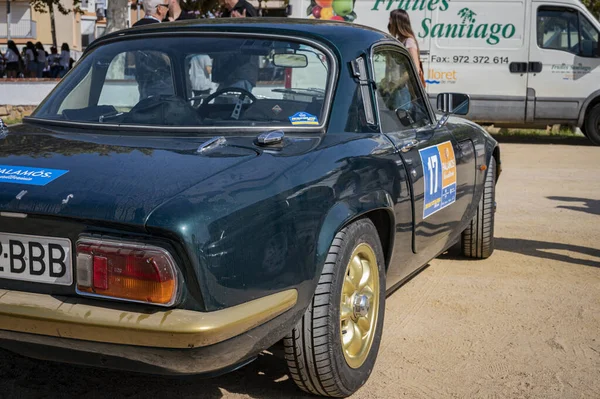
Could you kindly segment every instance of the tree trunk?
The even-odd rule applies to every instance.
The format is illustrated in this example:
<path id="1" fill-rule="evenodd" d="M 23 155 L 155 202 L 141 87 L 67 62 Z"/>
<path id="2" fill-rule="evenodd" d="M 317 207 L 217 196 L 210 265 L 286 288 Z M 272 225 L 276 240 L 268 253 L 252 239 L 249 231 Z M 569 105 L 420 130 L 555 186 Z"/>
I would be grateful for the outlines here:
<path id="1" fill-rule="evenodd" d="M 106 33 L 109 33 L 127 28 L 127 22 L 129 10 L 128 4 L 128 0 L 109 0 L 107 6 L 107 22 Z"/>
<path id="2" fill-rule="evenodd" d="M 51 32 L 53 47 L 58 48 L 57 45 L 56 29 L 55 22 L 55 17 L 53 5 L 54 4 L 50 3 L 48 8 L 49 8 L 50 19 L 51 23 Z"/>

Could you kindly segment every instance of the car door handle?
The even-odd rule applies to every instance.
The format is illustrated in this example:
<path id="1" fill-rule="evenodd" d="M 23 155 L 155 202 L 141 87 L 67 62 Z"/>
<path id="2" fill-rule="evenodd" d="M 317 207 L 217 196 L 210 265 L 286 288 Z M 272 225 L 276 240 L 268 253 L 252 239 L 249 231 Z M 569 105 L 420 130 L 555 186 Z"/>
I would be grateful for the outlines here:
<path id="1" fill-rule="evenodd" d="M 509 69 L 511 73 L 527 73 L 528 71 L 528 64 L 525 62 L 513 62 L 509 64 Z"/>
<path id="2" fill-rule="evenodd" d="M 534 73 L 538 73 L 542 72 L 543 66 L 544 65 L 540 62 L 529 62 L 529 67 L 528 71 Z"/>
<path id="3" fill-rule="evenodd" d="M 403 145 L 400 150 L 404 153 L 408 152 L 414 148 L 419 144 L 419 141 L 415 139 L 412 139 L 411 141 Z"/>

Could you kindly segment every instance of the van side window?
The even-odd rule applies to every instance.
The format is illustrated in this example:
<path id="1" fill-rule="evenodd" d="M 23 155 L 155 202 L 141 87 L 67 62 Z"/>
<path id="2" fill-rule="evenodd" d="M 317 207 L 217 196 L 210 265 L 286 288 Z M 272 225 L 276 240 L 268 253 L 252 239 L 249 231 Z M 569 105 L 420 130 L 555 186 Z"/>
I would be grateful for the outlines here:
<path id="1" fill-rule="evenodd" d="M 582 51 L 581 55 L 584 57 L 597 57 L 600 55 L 598 50 L 599 36 L 599 32 L 585 17 L 581 17 L 580 20 L 581 42 L 581 47 Z"/>
<path id="2" fill-rule="evenodd" d="M 573 9 L 552 7 L 539 7 L 537 15 L 537 43 L 540 48 L 565 51 L 583 57 L 597 57 L 598 51 L 598 32 L 594 26 L 582 15 Z"/>
<path id="3" fill-rule="evenodd" d="M 416 75 L 411 67 L 409 59 L 406 55 L 396 51 L 385 49 L 374 53 L 373 64 L 375 81 L 377 86 L 376 95 L 381 127 L 383 132 L 395 132 L 409 129 L 413 129 L 429 125 L 431 121 L 426 104 L 427 99 L 423 98 Z"/>

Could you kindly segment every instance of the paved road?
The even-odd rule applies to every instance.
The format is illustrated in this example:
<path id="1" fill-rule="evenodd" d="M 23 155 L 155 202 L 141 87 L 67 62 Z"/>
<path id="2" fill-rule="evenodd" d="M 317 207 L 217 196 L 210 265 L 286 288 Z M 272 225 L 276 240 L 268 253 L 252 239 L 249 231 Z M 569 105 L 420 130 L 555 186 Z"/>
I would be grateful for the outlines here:
<path id="1" fill-rule="evenodd" d="M 372 377 L 355 398 L 600 398 L 600 178 L 600 148 L 587 146 L 503 144 L 504 172 L 498 186 L 498 207 L 496 231 L 496 253 L 487 261 L 467 261 L 445 254 L 387 300 L 384 338 L 378 361 Z M 0 351 L 0 398 L 72 397 L 83 398 L 262 398 L 303 397 L 287 376 L 279 350 L 275 349 L 240 371 L 213 380 L 165 378 L 91 369 L 31 360 Z"/>

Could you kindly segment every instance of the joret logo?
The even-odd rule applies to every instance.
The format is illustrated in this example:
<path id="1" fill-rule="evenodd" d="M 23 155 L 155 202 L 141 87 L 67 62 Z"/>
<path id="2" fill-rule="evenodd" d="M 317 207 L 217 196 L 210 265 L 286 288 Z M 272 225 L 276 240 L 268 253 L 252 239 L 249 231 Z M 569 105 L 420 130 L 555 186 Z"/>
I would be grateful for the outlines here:
<path id="1" fill-rule="evenodd" d="M 426 83 L 431 84 L 453 84 L 457 82 L 457 70 L 445 71 L 439 71 L 431 67 L 428 72 L 428 79 L 426 79 Z"/>

